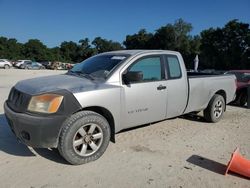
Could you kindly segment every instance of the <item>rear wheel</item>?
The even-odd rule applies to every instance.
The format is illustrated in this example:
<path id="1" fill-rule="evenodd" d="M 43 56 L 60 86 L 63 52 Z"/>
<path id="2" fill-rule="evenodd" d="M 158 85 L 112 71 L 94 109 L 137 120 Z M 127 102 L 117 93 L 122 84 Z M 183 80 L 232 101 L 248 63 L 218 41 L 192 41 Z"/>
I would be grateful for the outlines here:
<path id="1" fill-rule="evenodd" d="M 214 123 L 219 121 L 222 117 L 224 113 L 225 109 L 225 101 L 222 95 L 215 94 L 210 101 L 207 107 L 204 111 L 204 117 L 208 122 L 212 122 Z"/>
<path id="2" fill-rule="evenodd" d="M 110 139 L 110 127 L 106 119 L 101 115 L 91 111 L 83 111 L 77 113 L 73 115 L 65 122 L 60 135 L 58 149 L 60 153 L 68 162 L 72 164 L 77 165 L 90 162 L 95 160 L 102 156 L 108 146 Z"/>

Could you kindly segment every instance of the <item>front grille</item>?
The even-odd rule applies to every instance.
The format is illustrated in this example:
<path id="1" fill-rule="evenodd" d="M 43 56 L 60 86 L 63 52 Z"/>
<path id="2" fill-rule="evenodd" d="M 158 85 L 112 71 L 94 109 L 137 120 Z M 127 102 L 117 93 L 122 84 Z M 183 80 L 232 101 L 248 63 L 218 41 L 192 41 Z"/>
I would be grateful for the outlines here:
<path id="1" fill-rule="evenodd" d="M 31 97 L 31 96 L 27 94 L 20 91 L 13 87 L 10 92 L 8 99 L 8 104 L 11 109 L 17 112 L 25 112 L 28 106 L 29 101 Z"/>

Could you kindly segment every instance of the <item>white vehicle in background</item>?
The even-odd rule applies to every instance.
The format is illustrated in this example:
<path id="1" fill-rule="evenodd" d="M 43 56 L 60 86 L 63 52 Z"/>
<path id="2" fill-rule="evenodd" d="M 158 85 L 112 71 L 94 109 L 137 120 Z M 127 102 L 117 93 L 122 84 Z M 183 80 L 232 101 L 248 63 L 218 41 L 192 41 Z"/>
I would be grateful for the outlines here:
<path id="1" fill-rule="evenodd" d="M 6 59 L 0 59 L 0 68 L 8 69 L 12 67 L 12 65 L 10 61 Z"/>
<path id="2" fill-rule="evenodd" d="M 23 63 L 32 63 L 32 61 L 30 60 L 18 60 L 15 64 L 16 67 L 19 68 L 20 68 Z"/>

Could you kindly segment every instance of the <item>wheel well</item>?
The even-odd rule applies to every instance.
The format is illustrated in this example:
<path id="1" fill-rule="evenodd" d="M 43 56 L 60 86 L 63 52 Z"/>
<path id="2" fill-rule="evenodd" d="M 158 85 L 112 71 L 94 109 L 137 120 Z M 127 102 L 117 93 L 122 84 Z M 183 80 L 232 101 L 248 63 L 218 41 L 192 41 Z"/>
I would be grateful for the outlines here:
<path id="1" fill-rule="evenodd" d="M 227 104 L 226 106 L 227 102 L 226 93 L 224 90 L 220 90 L 218 91 L 214 94 L 218 94 L 221 95 L 224 99 L 225 103 L 225 107 L 224 111 L 226 111 Z"/>
<path id="2" fill-rule="evenodd" d="M 218 94 L 221 95 L 224 99 L 226 104 L 227 100 L 226 95 L 226 92 L 223 90 L 220 90 L 218 91 L 214 94 Z"/>
<path id="3" fill-rule="evenodd" d="M 105 108 L 97 106 L 92 106 L 94 107 L 87 107 L 80 110 L 81 111 L 82 111 L 86 110 L 95 112 L 103 116 L 108 122 L 110 126 L 111 132 L 111 136 L 110 140 L 114 143 L 115 143 L 115 125 L 113 116 L 110 111 Z"/>

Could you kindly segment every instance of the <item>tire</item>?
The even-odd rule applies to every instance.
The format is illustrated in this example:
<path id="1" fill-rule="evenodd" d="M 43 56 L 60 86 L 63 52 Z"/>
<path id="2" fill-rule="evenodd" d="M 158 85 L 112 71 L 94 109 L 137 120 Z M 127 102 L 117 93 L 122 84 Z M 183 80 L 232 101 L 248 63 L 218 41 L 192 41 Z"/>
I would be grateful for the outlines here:
<path id="1" fill-rule="evenodd" d="M 94 161 L 101 157 L 107 148 L 109 144 L 110 138 L 110 128 L 109 124 L 105 118 L 99 114 L 91 111 L 82 111 L 74 114 L 65 121 L 60 134 L 58 146 L 58 149 L 62 157 L 71 164 L 78 165 Z"/>
<path id="2" fill-rule="evenodd" d="M 223 116 L 225 109 L 226 105 L 225 104 L 225 100 L 222 95 L 215 94 L 210 101 L 207 107 L 204 111 L 204 117 L 206 120 L 206 121 L 215 123 L 219 121 Z"/>
<path id="3" fill-rule="evenodd" d="M 238 100 L 239 101 L 239 105 L 241 106 L 245 106 L 245 105 L 247 102 L 247 93 L 245 92 L 241 92 L 241 93 Z"/>
<path id="4" fill-rule="evenodd" d="M 4 69 L 9 69 L 11 67 L 8 65 L 4 65 Z"/>

